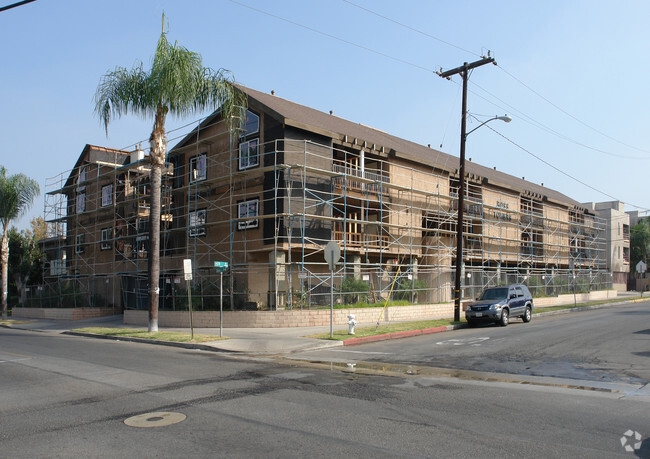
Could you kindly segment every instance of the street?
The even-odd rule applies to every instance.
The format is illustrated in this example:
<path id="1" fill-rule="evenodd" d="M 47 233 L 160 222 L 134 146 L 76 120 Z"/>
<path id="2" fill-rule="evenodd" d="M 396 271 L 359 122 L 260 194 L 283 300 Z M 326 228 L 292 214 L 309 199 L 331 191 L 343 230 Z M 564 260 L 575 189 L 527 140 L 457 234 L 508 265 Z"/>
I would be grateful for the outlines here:
<path id="1" fill-rule="evenodd" d="M 376 361 L 502 373 L 568 378 L 580 380 L 642 384 L 650 383 L 650 301 L 575 313 L 535 317 L 528 325 L 515 318 L 509 326 L 484 325 L 473 329 L 469 328 L 448 333 L 429 335 L 394 341 L 384 341 L 339 349 L 332 349 L 302 353 L 297 358 L 330 360 L 351 362 L 364 361 Z"/>
<path id="2" fill-rule="evenodd" d="M 327 457 L 343 455 L 358 457 L 650 457 L 650 396 L 646 390 L 648 363 L 647 303 L 534 320 L 529 324 L 513 323 L 506 328 L 488 327 L 339 349 L 354 352 L 316 351 L 292 357 L 304 360 L 278 360 L 126 342 L 0 328 L 0 450 L 3 457 Z M 507 371 L 509 361 L 519 378 L 568 378 L 575 376 L 567 362 L 583 364 L 578 385 L 599 383 L 640 388 L 636 393 L 600 389 L 584 390 L 549 384 L 527 384 L 434 374 L 434 365 L 476 370 L 481 355 L 493 358 L 479 370 Z M 340 362 L 385 361 L 431 368 L 433 373 L 407 374 L 357 371 L 353 365 L 327 367 L 324 352 L 335 354 Z M 598 329 L 601 319 L 620 337 Z M 596 359 L 602 363 L 597 371 L 592 364 Z M 526 369 L 523 362 L 535 356 Z M 609 349 L 613 344 L 627 349 Z M 546 362 L 543 371 L 535 369 Z"/>

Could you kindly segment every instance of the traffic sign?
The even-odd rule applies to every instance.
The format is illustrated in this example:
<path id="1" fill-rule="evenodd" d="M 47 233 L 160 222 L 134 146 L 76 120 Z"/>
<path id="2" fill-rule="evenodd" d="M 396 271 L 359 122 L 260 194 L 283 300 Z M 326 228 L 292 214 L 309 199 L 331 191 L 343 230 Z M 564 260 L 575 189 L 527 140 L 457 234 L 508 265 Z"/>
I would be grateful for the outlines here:
<path id="1" fill-rule="evenodd" d="M 228 270 L 229 264 L 228 262 L 219 261 L 215 261 L 214 264 L 215 269 L 216 267 L 217 272 L 224 272 Z"/>
<path id="2" fill-rule="evenodd" d="M 340 258 L 340 248 L 338 244 L 334 241 L 330 241 L 326 246 L 324 252 L 324 257 L 327 262 L 331 270 L 333 271 Z"/>

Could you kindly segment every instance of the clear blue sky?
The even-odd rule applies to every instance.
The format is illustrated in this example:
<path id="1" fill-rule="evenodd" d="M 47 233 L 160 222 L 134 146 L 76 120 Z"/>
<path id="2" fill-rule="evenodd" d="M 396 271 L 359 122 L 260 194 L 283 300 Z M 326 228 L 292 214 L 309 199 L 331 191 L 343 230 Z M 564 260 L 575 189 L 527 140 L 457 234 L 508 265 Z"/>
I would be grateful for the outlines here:
<path id="1" fill-rule="evenodd" d="M 153 122 L 128 116 L 111 123 L 108 138 L 93 112 L 93 97 L 101 76 L 118 65 L 130 68 L 141 60 L 148 66 L 161 30 L 162 11 L 168 16 L 169 38 L 202 55 L 205 66 L 230 69 L 240 83 L 324 111 L 332 110 L 337 115 L 393 134 L 458 156 L 460 124 L 460 80 L 447 81 L 434 74 L 433 70 L 454 68 L 491 50 L 499 65 L 475 69 L 470 78 L 469 111 L 481 118 L 508 113 L 514 118 L 511 123 L 492 122 L 488 125 L 508 138 L 510 142 L 484 126 L 468 138 L 467 155 L 477 162 L 555 189 L 581 202 L 619 199 L 626 202 L 626 210 L 650 210 L 647 175 L 650 164 L 649 62 L 650 40 L 650 3 L 644 0 L 611 2 L 583 0 L 513 1 L 349 0 L 236 0 L 199 0 L 188 2 L 156 0 L 69 1 L 40 0 L 0 13 L 0 162 L 11 174 L 23 172 L 45 186 L 45 179 L 71 169 L 86 143 L 121 149 L 148 140 Z M 43 213 L 42 195 L 17 226 L 27 228 L 30 219 Z M 182 120 L 169 120 L 168 130 L 206 115 L 199 114 Z M 1 7 L 18 0 L 0 0 Z"/>

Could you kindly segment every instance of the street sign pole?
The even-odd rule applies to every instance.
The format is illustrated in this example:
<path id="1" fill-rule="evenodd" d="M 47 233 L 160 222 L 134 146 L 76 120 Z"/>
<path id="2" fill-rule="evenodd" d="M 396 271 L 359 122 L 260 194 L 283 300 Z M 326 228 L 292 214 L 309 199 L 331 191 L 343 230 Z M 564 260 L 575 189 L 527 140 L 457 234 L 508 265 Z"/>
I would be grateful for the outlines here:
<path id="1" fill-rule="evenodd" d="M 193 340 L 193 323 L 192 312 L 191 291 L 190 282 L 192 279 L 192 268 L 191 259 L 184 259 L 184 274 L 186 282 L 188 295 L 188 300 L 189 316 L 190 322 L 191 340 Z"/>
<path id="2" fill-rule="evenodd" d="M 223 272 L 221 272 L 220 275 L 220 338 L 223 337 Z"/>
<path id="3" fill-rule="evenodd" d="M 215 261 L 214 266 L 220 274 L 220 333 L 220 337 L 223 337 L 223 274 L 228 268 L 228 262 L 223 262 Z"/>
<path id="4" fill-rule="evenodd" d="M 326 246 L 324 252 L 324 258 L 328 263 L 330 268 L 331 276 L 330 308 L 330 338 L 333 339 L 333 316 L 334 294 L 334 269 L 340 258 L 340 248 L 335 241 L 330 241 Z"/>

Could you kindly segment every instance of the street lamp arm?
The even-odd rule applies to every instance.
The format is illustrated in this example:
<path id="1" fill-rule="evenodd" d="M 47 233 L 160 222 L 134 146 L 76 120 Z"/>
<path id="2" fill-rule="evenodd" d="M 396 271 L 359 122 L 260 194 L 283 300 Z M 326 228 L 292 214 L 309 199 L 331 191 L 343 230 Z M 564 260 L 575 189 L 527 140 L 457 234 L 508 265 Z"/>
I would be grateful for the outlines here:
<path id="1" fill-rule="evenodd" d="M 500 116 L 496 116 L 485 121 L 475 128 L 465 134 L 465 137 L 469 136 L 469 134 L 470 134 L 489 122 L 495 120 L 500 120 L 509 123 L 512 119 L 513 118 L 506 114 L 507 115 Z"/>

